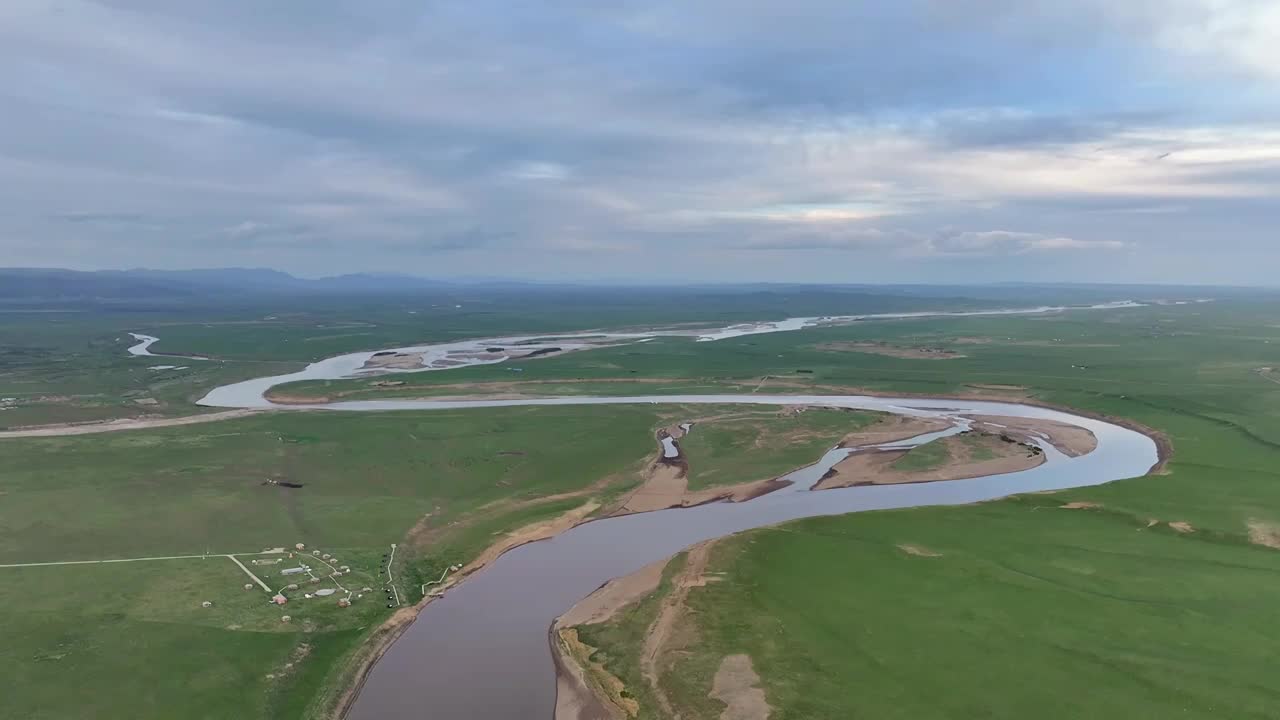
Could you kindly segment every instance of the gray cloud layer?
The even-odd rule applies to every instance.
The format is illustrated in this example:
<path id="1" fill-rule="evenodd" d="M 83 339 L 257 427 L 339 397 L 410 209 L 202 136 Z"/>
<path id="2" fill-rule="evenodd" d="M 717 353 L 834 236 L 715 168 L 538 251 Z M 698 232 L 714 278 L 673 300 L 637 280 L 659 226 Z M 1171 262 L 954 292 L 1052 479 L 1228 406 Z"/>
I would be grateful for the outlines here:
<path id="1" fill-rule="evenodd" d="M 0 9 L 0 246 L 8 264 L 82 267 L 270 265 L 309 274 L 361 270 L 610 279 L 893 281 L 1039 279 L 1270 282 L 1280 183 L 1280 13 L 1272 3 L 1247 0 L 909 1 L 873 4 L 823 0 L 747 4 L 722 0 L 623 2 L 329 2 L 8 0 Z"/>

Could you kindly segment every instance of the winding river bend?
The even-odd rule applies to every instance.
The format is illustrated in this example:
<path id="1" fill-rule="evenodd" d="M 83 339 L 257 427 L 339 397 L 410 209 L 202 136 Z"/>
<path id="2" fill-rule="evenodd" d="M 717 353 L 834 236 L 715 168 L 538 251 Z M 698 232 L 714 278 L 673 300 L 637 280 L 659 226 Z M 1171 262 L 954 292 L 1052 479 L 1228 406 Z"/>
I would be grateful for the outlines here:
<path id="1" fill-rule="evenodd" d="M 909 485 L 872 486 L 811 492 L 809 488 L 846 453 L 835 449 L 815 465 L 788 475 L 789 487 L 746 503 L 723 503 L 612 518 L 584 524 L 555 538 L 516 548 L 427 606 L 415 622 L 374 667 L 348 716 L 354 720 L 405 718 L 522 720 L 553 717 L 557 681 L 547 633 L 553 620 L 608 580 L 630 573 L 700 541 L 793 519 L 880 509 L 969 503 L 1017 493 L 1092 485 L 1145 474 L 1158 460 L 1155 442 L 1140 433 L 1105 422 L 1047 409 L 1002 403 L 821 396 L 697 395 L 668 397 L 581 398 L 512 402 L 409 404 L 419 409 L 483 406 L 651 403 L 738 403 L 840 407 L 950 417 L 963 413 L 1044 418 L 1085 427 L 1098 436 L 1098 449 L 1082 457 L 1068 458 L 1045 445 L 1048 463 L 1024 472 L 965 480 Z M 361 404 L 347 409 L 387 409 L 386 403 Z"/>
<path id="2" fill-rule="evenodd" d="M 1022 472 L 957 481 L 810 491 L 811 487 L 848 452 L 834 448 L 814 465 L 789 474 L 790 486 L 747 503 L 721 503 L 611 518 L 583 524 L 552 539 L 515 548 L 429 605 L 373 668 L 347 716 L 353 720 L 413 718 L 511 720 L 553 717 L 557 679 L 547 632 L 554 619 L 604 583 L 705 540 L 794 519 L 881 509 L 972 503 L 1013 494 L 1094 485 L 1145 474 L 1159 461 L 1157 446 L 1150 437 L 1118 425 L 1057 410 L 1007 403 L 968 400 L 812 395 L 699 395 L 557 398 L 465 401 L 387 400 L 280 406 L 266 400 L 263 393 L 279 383 L 309 379 L 334 379 L 355 376 L 373 354 L 367 351 L 321 361 L 296 374 L 247 381 L 212 390 L 200 403 L 217 407 L 303 409 L 338 411 L 437 410 L 488 407 L 647 404 L 731 404 L 824 406 L 948 418 L 959 427 L 967 414 L 1041 418 L 1084 427 L 1097 436 L 1097 448 L 1085 456 L 1068 458 L 1045 443 L 1047 463 Z M 481 345 L 535 340 L 527 337 L 405 348 L 441 357 Z M 759 332 L 794 330 L 808 325 L 782 322 L 769 329 L 740 327 L 697 338 L 705 342 Z M 639 341 L 653 334 L 610 335 L 620 341 Z"/>

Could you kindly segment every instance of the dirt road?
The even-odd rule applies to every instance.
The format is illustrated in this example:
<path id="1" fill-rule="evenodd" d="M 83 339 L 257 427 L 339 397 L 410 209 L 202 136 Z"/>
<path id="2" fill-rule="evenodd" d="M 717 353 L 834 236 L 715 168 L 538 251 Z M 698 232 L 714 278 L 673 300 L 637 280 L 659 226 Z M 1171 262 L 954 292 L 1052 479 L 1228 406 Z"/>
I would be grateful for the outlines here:
<path id="1" fill-rule="evenodd" d="M 92 434 L 190 425 L 221 421 L 250 416 L 264 411 L 258 410 L 232 410 L 221 412 L 170 418 L 122 419 L 90 423 L 77 423 L 29 427 L 15 430 L 0 431 L 0 439 L 13 438 L 54 437 Z"/>

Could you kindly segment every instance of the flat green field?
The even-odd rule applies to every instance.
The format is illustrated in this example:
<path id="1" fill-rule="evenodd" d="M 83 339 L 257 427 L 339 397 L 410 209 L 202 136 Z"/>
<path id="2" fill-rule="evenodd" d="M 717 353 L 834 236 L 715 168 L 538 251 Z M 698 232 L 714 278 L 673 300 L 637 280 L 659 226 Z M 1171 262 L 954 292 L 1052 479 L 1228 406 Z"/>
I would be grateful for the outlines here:
<path id="1" fill-rule="evenodd" d="M 322 684 L 329 669 L 356 645 L 364 633 L 362 627 L 380 618 L 386 607 L 376 595 L 364 597 L 343 611 L 332 598 L 296 599 L 283 609 L 270 605 L 262 589 L 243 590 L 247 577 L 226 557 L 199 559 L 94 565 L 1 569 L 0 597 L 7 609 L 3 625 L 6 640 L 0 652 L 0 668 L 9 689 L 0 702 L 4 717 L 52 719 L 83 717 L 172 718 L 299 717 Z M 375 584 L 376 572 L 353 572 L 345 581 Z M 375 559 L 351 556 L 342 560 L 374 569 Z"/>
<path id="2" fill-rule="evenodd" d="M 342 583 L 376 591 L 340 610 L 335 599 L 293 600 L 283 609 L 270 606 L 262 589 L 243 590 L 248 578 L 227 557 L 0 569 L 0 600 L 9 608 L 1 621 L 0 673 L 14 681 L 0 699 L 0 716 L 51 718 L 86 716 L 146 718 L 313 717 L 317 697 L 331 697 L 330 677 L 388 613 L 381 571 L 392 542 L 403 546 L 394 563 L 397 590 L 412 603 L 421 597 L 418 585 L 450 564 L 467 562 L 507 530 L 566 511 L 586 499 L 536 504 L 536 498 L 579 489 L 651 458 L 657 419 L 647 408 L 550 408 L 427 414 L 282 413 L 173 429 L 4 442 L 6 467 L 0 489 L 0 564 L 250 552 L 302 542 L 335 555 L 354 570 Z M 482 516 L 422 545 L 403 543 L 415 523 L 448 529 L 458 518 Z M 259 572 L 274 590 L 288 582 L 272 564 Z M 499 500 L 509 504 L 495 512 L 476 513 Z M 301 484 L 299 489 L 263 482 L 268 480 Z"/>
<path id="3" fill-rule="evenodd" d="M 421 597 L 420 583 L 437 579 L 447 566 L 466 563 L 510 530 L 561 515 L 590 501 L 606 504 L 639 483 L 640 471 L 656 454 L 654 432 L 678 419 L 726 415 L 727 433 L 715 419 L 702 424 L 696 462 L 721 482 L 740 482 L 783 472 L 816 459 L 825 448 L 872 416 L 833 410 L 797 414 L 737 406 L 635 406 L 617 407 L 483 409 L 432 413 L 348 413 L 278 412 L 181 428 L 4 441 L 6 467 L 0 487 L 0 564 L 212 554 L 206 558 L 0 569 L 0 600 L 10 609 L 1 620 L 0 674 L 19 680 L 0 700 L 0 717 L 58 718 L 90 713 L 105 717 L 311 717 L 330 698 L 350 656 L 386 616 L 384 557 L 393 542 L 401 546 L 393 564 L 397 590 L 412 603 Z M 343 585 L 375 590 L 340 610 L 332 597 L 270 606 L 262 589 L 243 590 L 248 578 L 222 553 L 249 553 L 299 542 L 330 552 L 354 569 Z M 733 454 L 718 444 L 735 440 L 748 412 L 752 438 L 807 434 L 824 438 L 774 453 L 776 440 Z M 250 556 L 241 558 L 275 590 L 291 581 L 278 573 L 293 561 L 257 567 Z M 67 690 L 69 673 L 81 679 Z"/>
<path id="4" fill-rule="evenodd" d="M 735 537 L 716 547 L 709 571 L 721 580 L 690 591 L 684 636 L 697 638 L 671 650 L 661 684 L 686 717 L 719 717 L 725 705 L 707 696 L 723 657 L 741 653 L 751 656 L 775 718 L 1168 718 L 1266 718 L 1274 715 L 1277 688 L 1268 664 L 1280 635 L 1273 621 L 1280 553 L 1227 538 L 1201 539 L 1103 510 L 1057 510 L 1058 498 L 1025 498 L 975 507 L 880 513 L 805 521 Z M 615 626 L 580 633 L 642 698 L 649 693 L 632 658 L 653 615 L 642 605 Z M 651 701 L 640 717 L 659 717 Z"/>

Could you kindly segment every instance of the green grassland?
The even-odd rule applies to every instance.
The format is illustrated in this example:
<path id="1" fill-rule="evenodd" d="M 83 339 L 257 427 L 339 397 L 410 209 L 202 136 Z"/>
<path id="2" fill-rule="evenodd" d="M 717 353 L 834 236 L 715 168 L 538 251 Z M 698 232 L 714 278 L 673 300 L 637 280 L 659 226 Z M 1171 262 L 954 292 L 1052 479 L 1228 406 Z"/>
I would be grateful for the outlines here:
<path id="1" fill-rule="evenodd" d="M 690 591 L 687 635 L 698 640 L 668 657 L 661 683 L 687 717 L 717 717 L 725 705 L 707 697 L 716 668 L 727 654 L 751 654 L 775 718 L 1005 718 L 1035 716 L 1070 718 L 1261 718 L 1273 716 L 1280 691 L 1265 662 L 1280 638 L 1270 618 L 1280 597 L 1280 552 L 1255 541 L 1280 525 L 1280 386 L 1256 371 L 1280 364 L 1280 306 L 1226 304 L 1039 318 L 884 324 L 878 330 L 885 341 L 956 349 L 967 357 L 943 361 L 911 361 L 846 352 L 849 368 L 816 368 L 819 383 L 847 382 L 887 390 L 951 393 L 977 383 L 1021 384 L 1037 399 L 1140 422 L 1167 433 L 1176 451 L 1166 473 L 1101 486 L 961 507 L 870 513 L 802 521 L 730 538 L 715 549 L 711 570 L 725 579 Z M 583 637 L 630 688 L 644 684 L 631 665 L 645 618 L 630 614 Z M 1095 503 L 1096 509 L 1058 509 L 1068 502 Z M 850 330 L 820 330 L 812 335 L 852 335 Z M 1179 532 L 1168 523 L 1187 523 L 1191 532 Z"/>
<path id="2" fill-rule="evenodd" d="M 382 588 L 381 557 L 427 514 L 434 525 L 445 526 L 497 500 L 524 500 L 574 490 L 652 457 L 656 419 L 648 407 L 487 410 L 434 414 L 278 413 L 184 428 L 4 442 L 6 468 L 0 483 L 0 564 L 238 552 L 303 543 L 330 551 L 352 567 L 351 586 Z M 190 560 L 0 569 L 0 599 L 8 608 L 1 622 L 0 672 L 15 681 L 0 699 L 2 717 L 311 717 L 313 700 L 330 692 L 331 677 L 389 611 L 379 591 L 342 610 L 333 601 L 292 601 L 283 611 L 294 619 L 286 626 L 260 590 L 244 591 L 245 576 L 229 559 Z M 511 509 L 423 547 L 404 547 L 394 563 L 400 592 L 414 602 L 421 596 L 417 585 L 449 564 L 466 562 L 505 531 L 581 503 L 582 499 Z M 286 582 L 268 567 L 262 578 L 275 588 Z M 296 490 L 262 483 L 267 478 L 304 484 Z"/>
<path id="3" fill-rule="evenodd" d="M 951 456 L 947 444 L 939 439 L 914 448 L 890 465 L 893 469 L 905 472 L 920 472 L 934 469 L 947 463 Z"/>
<path id="4" fill-rule="evenodd" d="M 873 413 L 817 408 L 798 413 L 773 409 L 742 412 L 739 406 L 728 406 L 724 410 L 742 413 L 694 425 L 693 431 L 679 442 L 689 464 L 688 485 L 692 491 L 711 486 L 771 479 L 817 461 L 828 450 L 836 446 L 845 435 L 874 422 L 879 417 Z M 702 415 L 711 414 L 704 408 L 697 411 Z M 717 406 L 714 411 L 724 412 Z"/>
<path id="5" fill-rule="evenodd" d="M 687 717 L 718 717 L 724 706 L 707 695 L 722 657 L 742 652 L 751 656 L 776 718 L 1080 718 L 1265 718 L 1273 715 L 1277 690 L 1268 662 L 1280 634 L 1273 621 L 1280 553 L 1240 542 L 1206 541 L 1099 511 L 1056 510 L 1056 501 L 1025 498 L 967 508 L 930 509 L 809 520 L 734 537 L 716 548 L 709 571 L 723 573 L 721 581 L 691 591 L 688 601 L 691 642 L 674 655 L 662 678 L 663 688 Z M 604 648 L 611 667 L 644 697 L 644 684 L 633 664 L 656 594 L 613 626 L 584 635 L 585 642 Z M 908 544 L 935 556 L 909 554 L 898 546 Z M 642 717 L 655 717 L 652 702 Z"/>
<path id="6" fill-rule="evenodd" d="M 981 434 L 970 432 L 964 432 L 957 436 L 958 439 L 968 453 L 971 460 L 977 462 L 981 462 L 995 459 L 997 456 L 990 446 L 983 442 Z"/>
<path id="7" fill-rule="evenodd" d="M 447 566 L 466 563 L 508 531 L 576 509 L 591 498 L 605 504 L 638 484 L 641 469 L 656 455 L 656 429 L 700 415 L 728 415 L 728 432 L 716 420 L 701 425 L 696 462 L 725 483 L 739 472 L 778 474 L 811 461 L 842 435 L 870 419 L 868 414 L 829 410 L 796 414 L 742 407 L 638 405 L 619 407 L 477 409 L 432 413 L 277 412 L 189 427 L 3 441 L 6 466 L 0 485 L 0 564 L 212 554 L 206 559 L 0 569 L 0 600 L 10 609 L 0 621 L 0 670 L 24 690 L 0 697 L 0 716 L 54 718 L 89 713 L 107 717 L 305 717 L 317 712 L 314 700 L 333 698 L 333 683 L 364 638 L 387 616 L 381 569 L 391 542 L 401 544 L 393 565 L 399 591 L 412 602 L 421 597 L 419 584 L 437 579 Z M 354 569 L 343 585 L 376 590 L 346 610 L 335 607 L 336 597 L 270 607 L 262 590 L 244 591 L 245 575 L 221 553 L 251 553 L 298 542 L 333 553 Z M 825 437 L 775 455 L 776 440 L 732 454 L 719 447 L 750 427 L 752 438 L 808 433 Z M 275 589 L 292 581 L 277 574 L 284 565 L 249 566 Z M 68 672 L 82 679 L 73 692 L 62 692 Z M 267 479 L 304 485 L 299 489 L 264 483 Z M 591 494 L 560 497 L 592 486 Z M 415 524 L 423 534 L 405 541 Z"/>
<path id="8" fill-rule="evenodd" d="M 132 357 L 126 350 L 137 342 L 126 333 L 140 330 L 156 319 L 151 315 L 70 313 L 46 314 L 13 313 L 0 315 L 0 405 L 0 429 L 43 424 L 96 421 L 145 415 L 189 415 L 203 411 L 193 403 L 212 387 L 249 378 L 298 370 L 301 364 L 254 361 L 204 361 L 181 357 Z M 182 370 L 153 370 L 149 368 L 166 365 L 187 367 Z"/>
<path id="9" fill-rule="evenodd" d="M 242 379 L 296 371 L 309 362 L 349 352 L 504 335 L 561 333 L 599 328 L 615 329 L 683 324 L 712 326 L 819 314 L 881 312 L 932 308 L 987 307 L 997 302 L 945 297 L 925 298 L 841 290 L 806 290 L 754 292 L 620 290 L 605 292 L 584 289 L 503 291 L 456 288 L 418 296 L 252 296 L 237 300 L 192 298 L 189 302 L 55 303 L 52 308 L 0 307 L 0 399 L 0 428 L 154 415 L 175 415 L 199 412 L 190 404 L 213 387 Z M 161 338 L 150 350 L 160 357 L 131 358 L 125 350 L 136 342 L 127 333 L 137 332 Z M 188 366 L 183 370 L 147 370 L 158 365 Z M 189 359 L 191 355 L 209 357 L 208 361 Z"/>
<path id="10" fill-rule="evenodd" d="M 344 399 L 484 392 L 484 387 L 449 388 L 458 384 L 503 383 L 508 390 L 526 383 L 528 393 L 561 392 L 575 384 L 585 384 L 594 392 L 617 395 L 644 392 L 715 391 L 795 392 L 806 387 L 862 388 L 875 391 L 944 394 L 972 391 L 972 385 L 1013 383 L 1031 386 L 1041 395 L 1056 392 L 1124 395 L 1137 384 L 1146 390 L 1218 394 L 1242 383 L 1254 369 L 1275 361 L 1280 352 L 1280 327 L 1275 327 L 1272 304 L 1236 302 L 1104 311 L 1072 311 L 1040 317 L 976 317 L 875 321 L 698 343 L 689 338 L 659 338 L 649 342 L 533 360 L 396 376 L 405 386 L 374 388 L 369 380 L 303 382 L 284 386 L 280 390 L 305 394 L 343 394 Z M 948 348 L 964 356 L 946 360 L 905 359 L 865 353 L 821 349 L 832 342 L 884 342 L 905 347 Z"/>
<path id="11" fill-rule="evenodd" d="M 713 560 L 730 580 L 692 591 L 700 643 L 666 680 L 693 716 L 708 712 L 706 674 L 732 646 L 753 656 L 776 717 L 1010 717 L 1044 709 L 1061 717 L 1261 717 L 1258 703 L 1277 700 L 1261 652 L 1275 641 L 1264 610 L 1280 601 L 1275 551 L 1248 543 L 1248 523 L 1280 525 L 1280 385 L 1256 370 L 1280 365 L 1280 303 L 1232 301 L 1206 305 L 1015 317 L 874 322 L 705 343 L 675 338 L 520 363 L 531 394 L 634 394 L 876 391 L 960 395 L 982 384 L 1019 385 L 1038 400 L 1136 420 L 1168 433 L 1177 451 L 1168 473 L 1085 490 L 957 508 L 868 514 L 799 523 L 726 541 Z M 328 549 L 373 580 L 390 543 L 402 543 L 395 565 L 400 590 L 416 600 L 419 583 L 473 557 L 506 531 L 577 508 L 588 496 L 546 498 L 591 487 L 598 501 L 616 499 L 655 452 L 654 430 L 717 410 L 643 405 L 360 414 L 283 412 L 173 429 L 1 442 L 0 563 L 255 551 L 300 542 Z M 0 667 L 18 691 L 0 696 L 2 717 L 310 717 L 344 673 L 349 657 L 388 612 L 384 605 L 286 607 L 299 620 L 285 625 L 228 559 L 0 570 L 0 598 L 6 602 Z M 380 307 L 308 310 L 267 308 L 201 315 L 166 313 L 0 317 L 0 397 L 20 397 L 17 409 L 0 411 L 0 426 L 198 410 L 189 401 L 221 382 L 290 370 L 333 353 L 451 338 L 658 322 L 656 309 L 576 311 L 550 320 L 500 307 L 446 320 L 451 309 Z M 772 411 L 743 422 L 698 425 L 684 442 L 694 487 L 771 476 L 807 463 L 866 418 L 857 413 L 807 411 L 797 421 Z M 325 386 L 356 397 L 453 395 L 486 391 L 474 383 L 513 382 L 518 375 L 498 365 L 402 376 L 407 386 L 379 390 L 355 380 Z M 819 348 L 848 340 L 951 349 L 964 358 L 913 360 Z M 128 357 L 129 330 L 163 337 L 154 350 L 215 355 L 223 364 Z M 591 639 L 621 676 L 638 625 Z M 710 314 L 721 320 L 770 319 L 721 304 Z M 138 368 L 150 364 L 190 365 L 190 375 L 172 377 Z M 1100 503 L 1101 510 L 1065 511 L 1052 506 L 1074 500 Z M 897 544 L 923 545 L 942 557 L 905 556 Z M 1169 521 L 1187 521 L 1197 532 L 1176 534 Z M 905 690 L 926 675 L 933 693 Z M 267 479 L 304 483 L 298 490 L 262 483 Z M 776 316 L 819 314 L 782 307 Z"/>
<path id="12" fill-rule="evenodd" d="M 495 500 L 519 500 L 578 489 L 652 455 L 655 415 L 647 406 L 621 408 L 529 408 L 366 414 L 283 412 L 194 426 L 159 430 L 5 441 L 4 512 L 0 519 L 0 562 L 28 562 L 135 555 L 244 552 L 299 541 L 331 547 L 380 547 L 396 541 L 427 512 L 444 524 Z M 263 484 L 266 479 L 303 483 L 299 490 Z M 74 522 L 53 522 L 51 518 L 74 518 Z"/>

